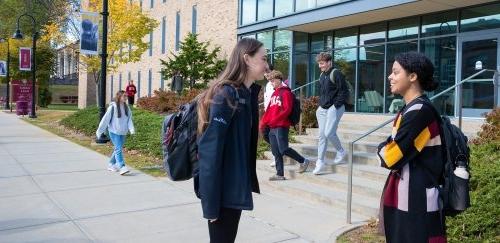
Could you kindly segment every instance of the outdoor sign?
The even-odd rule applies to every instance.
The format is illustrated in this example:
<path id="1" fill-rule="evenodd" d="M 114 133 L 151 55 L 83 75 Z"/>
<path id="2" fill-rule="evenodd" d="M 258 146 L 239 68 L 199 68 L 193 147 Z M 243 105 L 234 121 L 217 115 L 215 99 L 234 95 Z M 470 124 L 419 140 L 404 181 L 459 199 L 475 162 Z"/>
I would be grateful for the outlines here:
<path id="1" fill-rule="evenodd" d="M 86 12 L 81 12 L 81 21 L 80 52 L 83 54 L 93 55 L 97 55 L 98 53 L 99 27 L 99 23 L 100 19 L 98 13 Z"/>
<path id="2" fill-rule="evenodd" d="M 7 65 L 5 61 L 0 60 L 0 77 L 6 77 L 7 67 Z"/>
<path id="3" fill-rule="evenodd" d="M 19 70 L 22 71 L 31 71 L 31 48 L 20 47 L 19 56 Z"/>
<path id="4" fill-rule="evenodd" d="M 29 81 L 25 79 L 21 80 L 14 80 L 11 82 L 12 90 L 12 102 L 17 102 L 18 100 L 22 100 L 26 101 L 31 102 L 32 96 L 32 83 Z"/>

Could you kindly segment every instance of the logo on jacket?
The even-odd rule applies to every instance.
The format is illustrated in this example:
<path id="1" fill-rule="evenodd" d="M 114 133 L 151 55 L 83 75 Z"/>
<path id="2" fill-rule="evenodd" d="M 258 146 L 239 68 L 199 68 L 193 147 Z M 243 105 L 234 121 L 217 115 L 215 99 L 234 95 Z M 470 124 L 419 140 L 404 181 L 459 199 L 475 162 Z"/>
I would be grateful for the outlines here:
<path id="1" fill-rule="evenodd" d="M 213 120 L 221 123 L 225 125 L 227 125 L 227 122 L 221 117 L 214 117 Z"/>
<path id="2" fill-rule="evenodd" d="M 272 97 L 271 98 L 271 102 L 270 100 L 271 105 L 269 106 L 276 106 L 274 105 L 282 106 L 282 102 L 279 96 L 274 96 Z"/>

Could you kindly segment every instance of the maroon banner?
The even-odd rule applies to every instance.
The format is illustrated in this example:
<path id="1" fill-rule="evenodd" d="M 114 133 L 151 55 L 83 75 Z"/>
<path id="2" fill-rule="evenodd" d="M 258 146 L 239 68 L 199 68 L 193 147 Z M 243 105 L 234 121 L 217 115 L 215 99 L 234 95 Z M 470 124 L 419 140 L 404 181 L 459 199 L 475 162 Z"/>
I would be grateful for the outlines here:
<path id="1" fill-rule="evenodd" d="M 31 102 L 32 96 L 32 85 L 31 81 L 25 80 L 14 80 L 11 82 L 12 90 L 12 102 L 17 102 L 18 100 Z"/>
<path id="2" fill-rule="evenodd" d="M 19 56 L 19 70 L 24 71 L 31 71 L 31 48 L 28 48 L 20 47 Z"/>

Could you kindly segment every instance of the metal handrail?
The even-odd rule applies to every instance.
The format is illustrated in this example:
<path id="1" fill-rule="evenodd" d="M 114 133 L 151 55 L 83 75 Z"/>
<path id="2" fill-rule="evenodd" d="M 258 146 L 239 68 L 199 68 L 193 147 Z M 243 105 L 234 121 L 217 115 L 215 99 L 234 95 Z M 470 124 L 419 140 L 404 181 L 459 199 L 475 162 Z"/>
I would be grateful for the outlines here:
<path id="1" fill-rule="evenodd" d="M 347 223 L 351 225 L 351 217 L 352 195 L 352 185 L 353 163 L 353 153 L 354 143 L 355 143 L 364 138 L 395 120 L 395 117 L 394 117 L 384 122 L 353 140 L 349 142 L 348 170 L 348 182 L 347 205 Z M 464 83 L 469 81 L 475 77 L 483 73 L 488 71 L 495 72 L 495 76 L 494 77 L 498 75 L 498 70 L 484 69 L 480 71 L 459 82 L 452 86 L 435 95 L 430 98 L 431 101 L 437 98 L 451 90 L 458 87 L 458 92 L 457 96 L 461 98 L 461 85 Z M 462 120 L 462 100 L 463 99 L 459 98 L 459 128 L 461 128 Z"/>
<path id="2" fill-rule="evenodd" d="M 320 80 L 318 79 L 313 81 L 312 81 L 296 88 L 291 90 L 291 92 L 295 92 L 297 90 L 302 89 L 302 88 L 317 82 Z M 264 102 L 262 102 L 258 104 L 260 105 L 258 106 L 263 105 L 264 105 Z"/>

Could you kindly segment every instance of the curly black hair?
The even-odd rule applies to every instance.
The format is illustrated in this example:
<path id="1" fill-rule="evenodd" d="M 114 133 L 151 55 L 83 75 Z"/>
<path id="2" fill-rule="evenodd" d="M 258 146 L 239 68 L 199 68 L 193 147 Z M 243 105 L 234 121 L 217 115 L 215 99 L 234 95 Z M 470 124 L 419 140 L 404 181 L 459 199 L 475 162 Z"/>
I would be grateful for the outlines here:
<path id="1" fill-rule="evenodd" d="M 403 68 L 407 73 L 416 73 L 418 81 L 421 87 L 425 91 L 433 91 L 438 88 L 438 83 L 433 79 L 434 71 L 434 67 L 432 63 L 424 54 L 417 52 L 408 52 L 402 53 L 396 55 L 395 59 Z"/>

